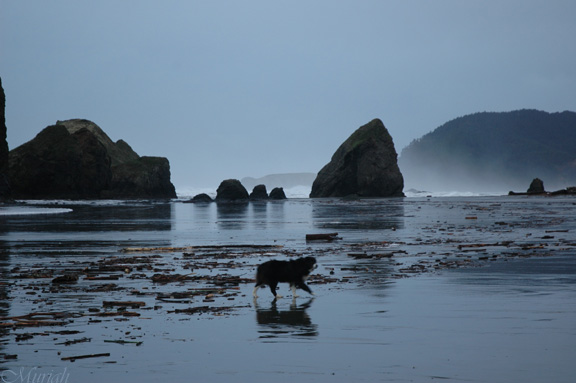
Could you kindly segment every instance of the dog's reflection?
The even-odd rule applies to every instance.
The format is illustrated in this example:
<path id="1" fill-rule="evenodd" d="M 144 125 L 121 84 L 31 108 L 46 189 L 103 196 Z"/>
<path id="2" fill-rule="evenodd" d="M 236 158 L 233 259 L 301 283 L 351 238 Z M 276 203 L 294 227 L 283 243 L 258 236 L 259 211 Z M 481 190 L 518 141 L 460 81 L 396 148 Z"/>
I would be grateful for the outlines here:
<path id="1" fill-rule="evenodd" d="M 313 324 L 311 319 L 306 311 L 312 305 L 313 297 L 299 306 L 293 298 L 288 310 L 283 310 L 278 308 L 278 301 L 275 299 L 271 302 L 269 308 L 265 308 L 258 304 L 257 300 L 254 298 L 254 306 L 256 310 L 256 317 L 259 328 L 260 338 L 271 338 L 288 337 L 292 336 L 297 337 L 313 337 L 318 336 L 317 325 Z"/>

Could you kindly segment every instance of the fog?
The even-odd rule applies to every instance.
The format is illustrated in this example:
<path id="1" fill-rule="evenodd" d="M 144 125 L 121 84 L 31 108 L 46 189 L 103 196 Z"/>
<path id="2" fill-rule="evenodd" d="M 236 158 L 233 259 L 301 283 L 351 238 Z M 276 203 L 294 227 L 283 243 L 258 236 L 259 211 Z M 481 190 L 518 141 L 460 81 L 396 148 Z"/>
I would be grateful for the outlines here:
<path id="1" fill-rule="evenodd" d="M 532 108 L 551 112 L 576 109 L 576 52 L 572 47 L 576 29 L 576 2 L 517 0 L 502 2 L 459 1 L 340 1 L 294 2 L 104 1 L 41 0 L 19 1 L 0 0 L 0 74 L 7 97 L 6 110 L 9 148 L 13 149 L 33 138 L 41 129 L 62 119 L 85 118 L 98 124 L 113 140 L 125 139 L 139 155 L 165 156 L 170 160 L 173 184 L 177 187 L 215 187 L 225 178 L 261 177 L 273 173 L 319 172 L 339 146 L 357 127 L 379 117 L 390 131 L 398 153 L 413 140 L 456 117 L 480 111 L 503 111 Z M 426 190 L 424 184 L 406 185 Z"/>

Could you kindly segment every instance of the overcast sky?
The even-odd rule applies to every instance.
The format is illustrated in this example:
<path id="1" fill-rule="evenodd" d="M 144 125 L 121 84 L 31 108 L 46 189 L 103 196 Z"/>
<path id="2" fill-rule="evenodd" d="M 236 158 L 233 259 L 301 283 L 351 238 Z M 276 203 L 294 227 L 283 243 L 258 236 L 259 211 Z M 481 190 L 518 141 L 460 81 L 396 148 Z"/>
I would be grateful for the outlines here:
<path id="1" fill-rule="evenodd" d="M 317 172 L 355 129 L 375 118 L 380 118 L 392 135 L 398 153 L 414 139 L 459 116 L 482 111 L 503 111 L 531 108 L 552 112 L 576 109 L 576 1 L 532 0 L 494 1 L 441 0 L 355 1 L 162 1 L 0 0 L 0 74 L 7 97 L 6 114 L 10 150 L 32 139 L 41 129 L 60 120 L 83 117 L 96 123 L 114 140 L 125 139 L 139 155 L 165 156 L 170 160 L 173 182 L 177 188 L 217 186 L 222 179 L 290 172 Z"/>

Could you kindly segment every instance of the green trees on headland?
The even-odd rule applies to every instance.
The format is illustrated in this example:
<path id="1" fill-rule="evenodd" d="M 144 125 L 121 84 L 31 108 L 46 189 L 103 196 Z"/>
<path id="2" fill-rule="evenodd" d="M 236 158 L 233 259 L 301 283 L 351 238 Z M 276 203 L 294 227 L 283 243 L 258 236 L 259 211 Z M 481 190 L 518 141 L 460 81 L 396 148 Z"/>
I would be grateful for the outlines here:
<path id="1" fill-rule="evenodd" d="M 449 190 L 458 189 L 467 186 L 481 191 L 516 188 L 524 189 L 535 176 L 543 179 L 548 185 L 560 188 L 576 184 L 576 113 L 568 111 L 557 113 L 550 113 L 534 110 L 519 110 L 510 112 L 483 112 L 460 117 L 450 121 L 411 143 L 402 152 L 399 162 L 408 186 Z"/>

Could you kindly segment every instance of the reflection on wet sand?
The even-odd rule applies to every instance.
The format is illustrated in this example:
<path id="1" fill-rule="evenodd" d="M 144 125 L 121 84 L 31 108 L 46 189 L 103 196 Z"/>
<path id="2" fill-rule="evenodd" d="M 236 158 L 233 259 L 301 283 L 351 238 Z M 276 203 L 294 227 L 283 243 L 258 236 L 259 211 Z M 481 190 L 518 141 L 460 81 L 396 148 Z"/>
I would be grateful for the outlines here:
<path id="1" fill-rule="evenodd" d="M 59 232 L 75 233 L 106 232 L 158 231 L 165 232 L 172 230 L 172 205 L 167 203 L 143 203 L 94 206 L 88 205 L 65 205 L 73 211 L 63 214 L 19 215 L 4 217 L 0 223 L 0 230 L 5 233 L 32 232 L 32 233 Z"/>
<path id="2" fill-rule="evenodd" d="M 268 308 L 264 308 L 260 306 L 255 298 L 254 302 L 254 306 L 256 310 L 256 319 L 259 326 L 259 330 L 260 338 L 302 337 L 314 337 L 318 336 L 317 325 L 313 323 L 306 310 L 310 307 L 314 299 L 312 298 L 302 304 L 298 305 L 294 297 L 288 310 L 282 310 L 278 308 L 276 299 L 273 300 Z"/>
<path id="3" fill-rule="evenodd" d="M 267 201 L 254 201 L 250 203 L 252 212 L 254 227 L 258 229 L 265 229 L 267 225 L 268 220 L 267 219 L 267 208 L 268 204 Z"/>
<path id="4" fill-rule="evenodd" d="M 227 202 L 223 203 L 217 203 L 217 217 L 218 227 L 225 230 L 240 230 L 244 228 L 246 224 L 246 219 L 248 211 L 249 202 Z"/>
<path id="5" fill-rule="evenodd" d="M 2 320 L 7 317 L 10 309 L 9 291 L 8 290 L 9 283 L 5 280 L 5 276 L 7 276 L 7 269 L 10 263 L 10 254 L 8 249 L 0 251 L 0 319 Z M 10 331 L 7 327 L 0 327 L 0 354 L 2 354 L 6 337 L 7 337 Z M 4 241 L 0 241 L 2 249 L 5 249 L 4 245 L 5 245 Z M 4 359 L 6 359 L 6 355 L 4 355 Z"/>
<path id="6" fill-rule="evenodd" d="M 336 230 L 336 231 L 347 230 L 392 230 L 404 228 L 404 206 L 401 199 L 369 200 L 348 201 L 338 200 L 317 201 L 314 206 L 312 214 L 315 226 L 321 229 Z"/>

